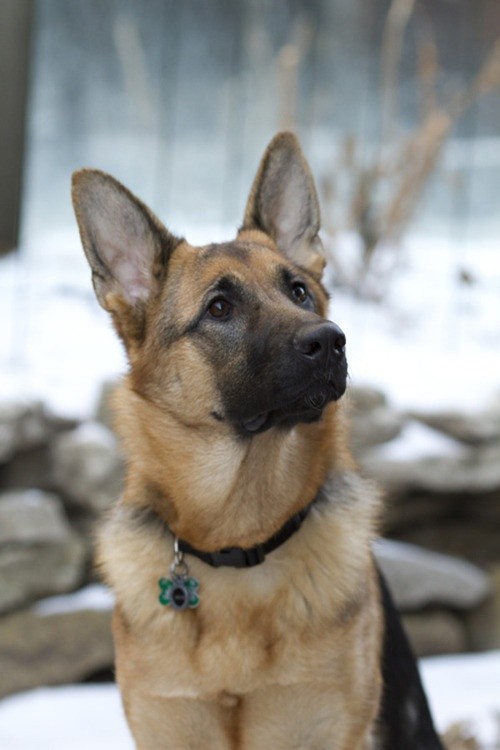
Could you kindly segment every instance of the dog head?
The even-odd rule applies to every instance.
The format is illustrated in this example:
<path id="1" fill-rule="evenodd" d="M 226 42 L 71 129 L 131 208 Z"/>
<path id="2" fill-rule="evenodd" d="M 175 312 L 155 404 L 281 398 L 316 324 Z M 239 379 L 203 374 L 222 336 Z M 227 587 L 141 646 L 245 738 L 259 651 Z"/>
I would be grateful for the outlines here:
<path id="1" fill-rule="evenodd" d="M 288 429 L 301 422 L 318 421 L 328 403 L 340 399 L 346 386 L 345 336 L 337 325 L 326 319 L 328 298 L 320 280 L 324 262 L 318 231 L 320 227 L 319 205 L 312 177 L 294 134 L 282 132 L 274 138 L 263 157 L 250 194 L 242 224 L 235 241 L 196 247 L 172 235 L 144 204 L 113 178 L 97 170 L 81 170 L 73 176 L 73 200 L 84 249 L 91 267 L 95 291 L 100 304 L 109 312 L 128 353 L 132 388 L 142 397 L 188 426 L 228 429 L 246 438 L 273 428 Z"/>

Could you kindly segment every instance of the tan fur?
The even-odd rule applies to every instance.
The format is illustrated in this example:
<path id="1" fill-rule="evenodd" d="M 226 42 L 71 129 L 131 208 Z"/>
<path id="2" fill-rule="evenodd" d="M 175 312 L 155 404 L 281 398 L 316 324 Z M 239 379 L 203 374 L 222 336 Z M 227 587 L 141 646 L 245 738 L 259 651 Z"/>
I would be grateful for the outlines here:
<path id="1" fill-rule="evenodd" d="M 131 261 L 121 280 L 101 269 L 84 227 L 81 236 L 95 274 L 99 275 L 99 292 L 127 348 L 132 369 L 115 396 L 116 422 L 127 454 L 127 487 L 99 533 L 98 561 L 105 578 L 116 594 L 114 621 L 117 675 L 129 723 L 139 750 L 292 750 L 370 750 L 381 690 L 380 663 L 381 624 L 377 582 L 371 554 L 379 503 L 373 488 L 358 477 L 346 448 L 341 401 L 327 406 L 320 421 L 283 430 L 271 429 L 247 439 L 238 438 L 229 424 L 210 415 L 222 408 L 213 373 L 202 348 L 183 334 L 164 346 L 164 337 L 187 326 L 211 282 L 229 271 L 257 295 L 271 319 L 275 310 L 290 325 L 303 314 L 285 301 L 270 280 L 283 258 L 279 240 L 252 219 L 252 203 L 273 189 L 262 166 L 246 212 L 244 227 L 228 252 L 192 247 L 185 241 L 173 242 L 165 229 L 158 230 L 163 238 L 143 241 L 154 262 L 168 246 L 168 273 L 154 272 L 146 283 L 159 288 L 137 301 L 127 290 L 128 277 L 145 279 L 143 269 Z M 188 555 L 190 573 L 200 581 L 200 607 L 177 613 L 158 604 L 158 579 L 167 574 L 173 559 L 173 533 L 207 551 L 233 546 L 249 547 L 269 539 L 293 514 L 318 497 L 299 531 L 254 569 L 213 568 Z M 326 315 L 327 301 L 319 281 L 318 246 L 319 208 L 304 218 L 309 230 L 291 249 L 319 302 L 321 315 Z M 286 144 L 289 160 L 299 145 L 279 135 L 273 158 Z M 78 216 L 82 220 L 82 187 L 74 189 Z M 106 235 L 108 216 L 100 216 L 97 230 Z M 308 167 L 305 186 L 311 197 Z"/>

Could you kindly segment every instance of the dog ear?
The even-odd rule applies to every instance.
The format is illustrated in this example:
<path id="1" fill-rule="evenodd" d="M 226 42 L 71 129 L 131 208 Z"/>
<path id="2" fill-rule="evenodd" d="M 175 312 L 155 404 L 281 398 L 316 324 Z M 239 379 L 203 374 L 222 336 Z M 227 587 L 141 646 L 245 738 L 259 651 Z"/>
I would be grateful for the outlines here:
<path id="1" fill-rule="evenodd" d="M 169 255 L 179 240 L 173 237 L 146 206 L 114 178 L 98 170 L 84 169 L 73 174 L 72 185 L 72 199 L 84 250 L 92 271 L 92 279 L 97 298 L 102 307 L 111 313 L 119 333 L 128 345 L 130 338 L 139 339 L 143 328 L 144 307 L 148 299 L 156 290 L 165 272 Z"/>
<path id="2" fill-rule="evenodd" d="M 271 236 L 282 253 L 298 264 L 320 277 L 325 264 L 321 241 L 318 236 L 320 225 L 320 209 L 313 178 L 308 164 L 303 154 L 296 136 L 290 132 L 281 132 L 275 136 L 269 145 L 262 159 L 250 193 L 245 212 L 243 229 L 259 229 Z"/>

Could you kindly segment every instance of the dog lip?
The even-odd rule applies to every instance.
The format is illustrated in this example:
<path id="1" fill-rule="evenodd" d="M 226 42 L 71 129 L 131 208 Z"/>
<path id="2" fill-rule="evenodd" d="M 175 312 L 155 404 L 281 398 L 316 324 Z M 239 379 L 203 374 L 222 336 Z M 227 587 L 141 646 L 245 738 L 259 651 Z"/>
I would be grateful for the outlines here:
<path id="1" fill-rule="evenodd" d="M 262 433 L 274 425 L 295 424 L 299 422 L 306 422 L 315 421 L 320 418 L 324 409 L 328 403 L 338 401 L 344 394 L 346 387 L 346 368 L 333 378 L 323 378 L 308 383 L 305 388 L 293 389 L 283 393 L 281 399 L 269 409 L 247 417 L 239 418 L 236 422 L 242 432 L 247 435 L 253 435 Z"/>
<path id="2" fill-rule="evenodd" d="M 262 433 L 274 425 L 282 425 L 316 421 L 320 418 L 325 407 L 330 401 L 336 401 L 341 398 L 345 390 L 345 384 L 329 389 L 324 387 L 311 391 L 309 388 L 307 393 L 302 392 L 299 396 L 295 395 L 280 406 L 239 421 L 240 429 L 247 435 L 253 435 Z"/>
<path id="3" fill-rule="evenodd" d="M 331 380 L 321 380 L 308 384 L 306 388 L 302 388 L 300 391 L 289 394 L 280 407 L 278 407 L 273 411 L 280 412 L 287 412 L 292 413 L 297 412 L 322 411 L 330 401 L 336 401 L 340 399 L 344 393 L 346 388 L 346 377 L 345 376 Z"/>
<path id="4" fill-rule="evenodd" d="M 261 429 L 267 420 L 270 412 L 264 412 L 251 418 L 242 421 L 242 426 L 247 432 L 254 433 Z"/>

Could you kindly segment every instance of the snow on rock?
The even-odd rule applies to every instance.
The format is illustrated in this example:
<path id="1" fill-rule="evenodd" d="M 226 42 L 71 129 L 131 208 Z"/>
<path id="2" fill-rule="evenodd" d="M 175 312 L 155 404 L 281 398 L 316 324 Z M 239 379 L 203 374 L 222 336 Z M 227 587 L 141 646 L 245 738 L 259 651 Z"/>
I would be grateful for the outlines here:
<path id="1" fill-rule="evenodd" d="M 64 494 L 81 507 L 96 512 L 104 511 L 120 494 L 122 488 L 123 464 L 118 450 L 117 441 L 113 433 L 105 426 L 96 422 L 86 422 L 72 431 L 60 434 L 53 442 L 52 455 L 55 481 Z"/>
<path id="2" fill-rule="evenodd" d="M 57 614 L 87 610 L 111 610 L 114 604 L 114 599 L 113 595 L 109 589 L 103 585 L 99 584 L 91 584 L 71 594 L 60 596 L 48 597 L 37 602 L 34 606 L 35 613 L 41 616 L 51 616 Z"/>
<path id="3" fill-rule="evenodd" d="M 37 597 L 63 593 L 73 589 L 81 583 L 84 576 L 87 562 L 86 545 L 71 526 L 60 498 L 54 494 L 32 489 L 18 489 L 0 493 L 0 579 L 2 583 L 0 590 L 0 612 L 7 612 L 28 603 Z"/>
<path id="4" fill-rule="evenodd" d="M 411 421 L 404 425 L 400 435 L 394 439 L 376 447 L 376 459 L 387 461 L 406 461 L 429 457 L 460 457 L 466 454 L 465 448 L 456 440 L 440 433 L 436 430 L 414 421 Z"/>
<path id="5" fill-rule="evenodd" d="M 374 548 L 376 558 L 389 585 L 398 607 L 404 611 L 413 610 L 436 604 L 466 610 L 479 605 L 487 596 L 490 591 L 489 577 L 475 566 L 465 561 L 445 555 L 425 550 L 410 544 L 384 539 L 376 542 Z"/>

